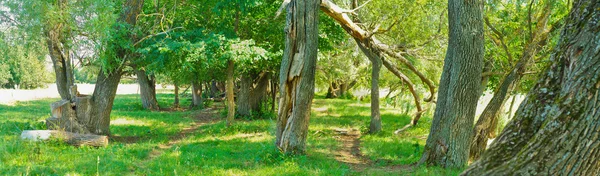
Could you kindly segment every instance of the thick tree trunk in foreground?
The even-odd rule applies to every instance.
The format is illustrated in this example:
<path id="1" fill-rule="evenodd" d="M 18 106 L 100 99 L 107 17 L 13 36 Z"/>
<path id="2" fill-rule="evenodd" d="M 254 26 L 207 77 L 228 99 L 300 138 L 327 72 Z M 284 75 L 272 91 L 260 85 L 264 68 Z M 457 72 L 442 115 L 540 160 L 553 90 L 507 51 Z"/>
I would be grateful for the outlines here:
<path id="1" fill-rule="evenodd" d="M 371 61 L 372 65 L 371 90 L 371 119 L 369 129 L 369 133 L 374 134 L 380 132 L 382 129 L 382 125 L 380 112 L 379 91 L 379 76 L 381 68 L 381 59 L 378 57 L 369 57 Z"/>
<path id="2" fill-rule="evenodd" d="M 481 74 L 483 67 L 484 46 L 483 29 L 483 16 L 482 12 L 483 2 L 480 0 L 449 0 L 448 4 L 449 34 L 449 41 L 438 93 L 438 99 L 434 116 L 429 135 L 425 146 L 423 155 L 419 163 L 426 163 L 429 165 L 437 165 L 442 167 L 457 168 L 463 167 L 467 165 L 471 133 L 470 133 L 474 118 L 481 85 Z"/>
<path id="3" fill-rule="evenodd" d="M 529 93 L 519 108 L 513 120 L 506 126 L 501 134 L 484 154 L 462 174 L 467 175 L 600 175 L 600 130 L 600 114 L 598 110 L 600 106 L 600 32 L 600 2 L 596 0 L 579 0 L 574 3 L 555 53 L 551 55 L 550 60 L 553 64 L 542 74 L 537 84 Z"/>
<path id="4" fill-rule="evenodd" d="M 138 69 L 137 71 L 136 69 L 137 80 L 140 87 L 140 96 L 142 103 L 144 109 L 153 110 L 159 110 L 160 108 L 157 101 L 156 96 L 156 86 L 155 81 L 156 83 L 155 77 L 152 75 L 147 75 L 146 71 L 143 69 Z"/>
<path id="5" fill-rule="evenodd" d="M 202 87 L 202 83 L 200 82 L 196 79 L 197 80 L 192 81 L 192 102 L 190 106 L 192 108 L 198 108 L 202 109 L 203 107 L 203 100 L 202 93 L 203 89 Z"/>
<path id="6" fill-rule="evenodd" d="M 320 0 L 292 0 L 287 6 L 287 22 L 285 30 L 287 36 L 284 54 L 282 61 L 280 73 L 280 100 L 278 113 L 276 137 L 276 146 L 283 152 L 287 154 L 301 154 L 305 152 L 306 140 L 311 109 L 312 100 L 314 95 L 314 88 L 318 41 L 318 13 Z"/>
<path id="7" fill-rule="evenodd" d="M 227 124 L 227 126 L 229 126 L 233 123 L 235 115 L 235 111 L 234 92 L 234 64 L 233 60 L 230 60 L 226 63 L 228 63 L 227 69 L 226 92 L 227 103 L 228 111 L 226 120 Z"/>

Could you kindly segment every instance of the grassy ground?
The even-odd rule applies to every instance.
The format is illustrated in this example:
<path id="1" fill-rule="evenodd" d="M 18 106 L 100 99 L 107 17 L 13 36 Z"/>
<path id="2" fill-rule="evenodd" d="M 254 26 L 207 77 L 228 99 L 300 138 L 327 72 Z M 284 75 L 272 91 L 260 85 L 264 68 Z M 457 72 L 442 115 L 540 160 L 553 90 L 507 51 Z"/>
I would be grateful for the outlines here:
<path id="1" fill-rule="evenodd" d="M 318 97 L 314 102 L 308 139 L 307 156 L 283 156 L 273 147 L 275 119 L 251 120 L 241 120 L 236 122 L 234 126 L 226 128 L 217 109 L 162 112 L 152 112 L 143 110 L 140 105 L 138 95 L 117 95 L 111 118 L 111 144 L 105 148 L 79 147 L 69 146 L 57 141 L 35 142 L 20 141 L 18 137 L 22 130 L 45 128 L 42 121 L 50 115 L 49 104 L 58 99 L 47 99 L 17 103 L 12 106 L 0 105 L 0 165 L 0 175 L 195 175 L 395 175 L 456 175 L 461 171 L 421 167 L 414 169 L 406 169 L 405 165 L 417 162 L 421 154 L 430 123 L 430 117 L 424 117 L 418 126 L 407 131 L 400 136 L 393 135 L 393 131 L 407 124 L 411 118 L 391 108 L 382 108 L 384 132 L 376 135 L 363 135 L 359 138 L 361 155 L 368 161 L 359 167 L 338 161 L 340 156 L 339 152 L 344 146 L 336 129 L 355 129 L 365 132 L 368 125 L 370 112 L 368 103 L 355 100 L 325 99 Z M 161 105 L 171 105 L 171 94 L 159 94 L 158 98 Z M 186 106 L 189 101 L 182 101 L 182 105 Z"/>

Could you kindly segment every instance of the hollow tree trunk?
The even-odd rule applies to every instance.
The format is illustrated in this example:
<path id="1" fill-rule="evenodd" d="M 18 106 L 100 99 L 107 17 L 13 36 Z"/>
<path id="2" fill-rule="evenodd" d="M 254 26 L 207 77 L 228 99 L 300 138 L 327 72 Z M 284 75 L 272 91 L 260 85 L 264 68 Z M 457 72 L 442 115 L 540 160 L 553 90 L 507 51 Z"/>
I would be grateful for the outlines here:
<path id="1" fill-rule="evenodd" d="M 156 81 L 154 76 L 152 75 L 148 75 L 144 69 L 138 69 L 137 71 L 136 69 L 137 79 L 138 83 L 140 87 L 140 96 L 142 103 L 144 109 L 153 110 L 159 110 L 160 108 L 157 101 L 156 96 Z"/>
<path id="2" fill-rule="evenodd" d="M 228 63 L 227 70 L 226 90 L 226 94 L 228 110 L 227 117 L 226 122 L 227 120 L 227 126 L 229 126 L 233 123 L 235 115 L 235 111 L 234 92 L 234 64 L 233 60 L 230 60 L 226 63 Z"/>
<path id="3" fill-rule="evenodd" d="M 306 140 L 311 109 L 312 100 L 314 96 L 314 88 L 318 41 L 318 13 L 320 0 L 292 0 L 287 6 L 287 14 L 285 31 L 287 36 L 286 38 L 284 55 L 282 61 L 280 73 L 280 100 L 278 113 L 276 137 L 276 145 L 283 153 L 294 154 L 301 154 L 305 152 Z"/>
<path id="4" fill-rule="evenodd" d="M 377 57 L 369 57 L 371 61 L 372 65 L 371 90 L 371 118 L 369 130 L 369 133 L 374 134 L 380 132 L 382 129 L 381 117 L 380 113 L 379 94 L 379 76 L 382 63 L 381 64 L 381 59 Z"/>
<path id="5" fill-rule="evenodd" d="M 419 163 L 426 163 L 429 165 L 436 165 L 449 168 L 458 168 L 466 166 L 468 159 L 469 152 L 470 134 L 471 129 L 469 127 L 473 124 L 481 84 L 484 50 L 482 0 L 448 0 L 449 37 L 449 41 L 438 93 L 439 98 L 437 102 L 433 120 L 428 138 L 425 146 L 423 155 Z"/>
<path id="6" fill-rule="evenodd" d="M 600 133 L 599 129 L 600 123 L 600 92 L 600 27 L 600 10 L 600 2 L 596 0 L 577 0 L 574 4 L 561 35 L 559 43 L 550 58 L 552 65 L 542 74 L 537 83 L 520 106 L 513 120 L 508 124 L 500 135 L 483 155 L 465 171 L 462 175 L 600 175 Z"/>
<path id="7" fill-rule="evenodd" d="M 237 113 L 243 116 L 250 116 L 251 111 L 250 98 L 251 91 L 253 87 L 253 79 L 248 74 L 244 74 L 241 76 L 240 85 L 240 90 L 237 95 L 236 101 Z"/>
<path id="8" fill-rule="evenodd" d="M 472 132 L 472 139 L 470 147 L 470 153 L 469 157 L 472 161 L 478 159 L 487 146 L 488 138 L 497 125 L 498 121 L 498 117 L 500 114 L 502 109 L 508 98 L 510 93 L 521 79 L 528 63 L 533 59 L 536 54 L 544 45 L 539 43 L 544 43 L 549 33 L 542 33 L 546 28 L 546 24 L 550 15 L 552 3 L 547 3 L 544 13 L 538 21 L 538 28 L 536 34 L 537 38 L 532 40 L 526 47 L 521 57 L 509 73 L 503 80 L 494 93 L 494 95 L 480 116 Z"/>

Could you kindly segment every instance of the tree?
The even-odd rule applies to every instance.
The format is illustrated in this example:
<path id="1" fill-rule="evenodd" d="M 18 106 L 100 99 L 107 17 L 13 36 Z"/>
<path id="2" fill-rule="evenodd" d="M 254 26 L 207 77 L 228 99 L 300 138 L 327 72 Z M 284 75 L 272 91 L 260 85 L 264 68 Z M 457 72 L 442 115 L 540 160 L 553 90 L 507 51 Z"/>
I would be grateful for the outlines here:
<path id="1" fill-rule="evenodd" d="M 430 95 L 423 101 L 428 102 L 434 101 L 435 86 L 432 81 L 415 66 L 415 62 L 408 59 L 423 56 L 409 50 L 414 50 L 419 51 L 436 39 L 437 34 L 434 34 L 423 43 L 406 45 L 402 44 L 393 45 L 387 44 L 379 40 L 375 35 L 384 33 L 391 30 L 399 21 L 392 22 L 386 29 L 381 28 L 382 23 L 372 23 L 369 28 L 364 27 L 365 22 L 361 22 L 356 16 L 353 20 L 349 15 L 365 6 L 366 4 L 358 6 L 352 10 L 343 9 L 334 3 L 328 0 L 323 0 L 321 3 L 321 10 L 327 15 L 336 21 L 355 41 L 367 57 L 378 57 L 383 65 L 407 86 L 413 96 L 417 110 L 410 123 L 406 127 L 415 126 L 425 110 L 421 106 L 421 101 L 420 97 L 415 90 L 415 86 L 409 77 L 402 73 L 396 65 L 388 60 L 388 58 L 393 58 L 415 75 L 425 84 L 429 91 Z M 435 3 L 426 5 L 430 8 L 435 9 Z M 434 70 L 424 69 L 433 73 L 435 73 Z M 427 26 L 425 30 L 432 28 L 428 25 L 423 26 Z M 442 30 L 442 25 L 440 25 L 438 32 Z M 355 0 L 352 4 L 358 4 Z M 393 42 L 393 39 L 387 42 Z M 377 21 L 383 20 L 379 18 Z"/>
<path id="2" fill-rule="evenodd" d="M 287 6 L 287 14 L 285 31 L 287 36 L 285 44 L 285 49 L 281 65 L 280 76 L 280 100 L 277 120 L 276 145 L 282 152 L 290 154 L 301 154 L 305 152 L 305 148 L 312 101 L 314 94 L 314 80 L 317 55 L 318 39 L 318 24 L 319 18 L 318 13 L 320 0 L 291 0 Z"/>
<path id="3" fill-rule="evenodd" d="M 600 144 L 598 128 L 600 117 L 596 112 L 600 107 L 599 95 L 600 85 L 600 64 L 599 60 L 600 50 L 600 23 L 596 23 L 600 18 L 600 2 L 596 0 L 588 1 L 579 0 L 574 2 L 573 6 L 562 31 L 560 41 L 550 57 L 551 65 L 542 74 L 519 108 L 513 120 L 507 125 L 499 136 L 477 161 L 471 165 L 462 175 L 600 175 L 599 163 L 597 159 L 600 155 Z"/>
<path id="4" fill-rule="evenodd" d="M 136 71 L 137 81 L 140 87 L 140 96 L 142 103 L 143 108 L 150 110 L 159 110 L 160 108 L 157 101 L 156 96 L 156 79 L 154 75 L 152 74 L 147 74 L 147 70 L 139 68 Z"/>
<path id="5" fill-rule="evenodd" d="M 540 15 L 537 18 L 537 24 L 534 31 L 530 34 L 532 38 L 527 41 L 522 52 L 521 56 L 514 66 L 502 80 L 496 88 L 494 95 L 480 116 L 473 130 L 472 134 L 473 138 L 471 143 L 469 156 L 471 160 L 476 160 L 481 154 L 487 146 L 488 137 L 493 136 L 492 133 L 498 125 L 498 119 L 501 111 L 510 94 L 515 88 L 521 80 L 527 70 L 527 66 L 532 62 L 538 52 L 549 42 L 548 39 L 551 39 L 553 31 L 558 28 L 559 24 L 551 25 L 549 31 L 547 25 L 550 21 L 550 17 L 556 4 L 555 0 L 549 0 L 544 2 Z M 493 40 L 503 46 L 504 41 L 499 40 L 503 40 L 504 36 L 500 31 L 492 26 L 486 17 L 485 22 L 490 29 L 495 35 Z M 509 57 L 513 54 L 506 48 L 505 52 Z"/>
<path id="6" fill-rule="evenodd" d="M 467 164 L 469 152 L 469 145 L 471 136 L 469 132 L 473 123 L 479 94 L 484 51 L 482 1 L 478 0 L 448 0 L 449 37 L 449 41 L 438 93 L 438 99 L 429 135 L 425 146 L 423 156 L 418 163 L 426 163 L 430 165 L 438 165 L 443 167 L 458 168 L 463 167 Z"/>

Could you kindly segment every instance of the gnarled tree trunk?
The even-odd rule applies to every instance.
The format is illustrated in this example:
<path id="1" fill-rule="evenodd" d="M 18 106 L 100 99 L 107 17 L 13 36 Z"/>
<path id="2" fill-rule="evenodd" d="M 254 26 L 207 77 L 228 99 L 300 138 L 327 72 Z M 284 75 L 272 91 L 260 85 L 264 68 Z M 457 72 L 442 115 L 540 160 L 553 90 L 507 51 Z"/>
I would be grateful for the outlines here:
<path id="1" fill-rule="evenodd" d="M 429 165 L 437 165 L 443 167 L 458 168 L 466 166 L 468 160 L 470 139 L 471 139 L 471 127 L 473 123 L 481 85 L 481 74 L 483 67 L 484 46 L 483 29 L 483 12 L 482 14 L 483 1 L 479 0 L 448 0 L 449 36 L 449 41 L 438 93 L 438 99 L 434 116 L 429 135 L 425 146 L 423 155 L 419 163 L 426 163 Z"/>
<path id="2" fill-rule="evenodd" d="M 600 2 L 596 0 L 577 0 L 574 4 L 561 35 L 559 43 L 550 59 L 553 64 L 543 73 L 537 83 L 520 106 L 514 118 L 504 129 L 500 135 L 483 155 L 465 171 L 462 175 L 600 175 L 600 130 L 600 92 L 600 29 Z"/>
<path id="3" fill-rule="evenodd" d="M 58 129 L 77 129 L 77 131 L 73 130 L 72 132 L 87 133 L 87 132 L 102 135 L 110 135 L 110 115 L 118 86 L 123 70 L 124 65 L 116 65 L 112 69 L 104 70 L 99 73 L 93 94 L 91 97 L 84 96 L 80 98 L 74 98 L 75 113 L 61 118 L 67 118 L 73 125 L 81 127 L 83 128 L 81 130 L 61 124 L 60 125 L 52 127 Z M 143 0 L 128 0 L 123 4 L 123 9 L 117 21 L 119 23 L 126 23 L 132 26 L 136 26 L 136 18 L 142 9 L 144 2 Z M 121 59 L 126 60 L 131 53 L 124 48 L 120 48 L 118 44 L 108 43 L 111 45 L 116 45 L 115 52 L 117 57 Z M 130 28 L 126 28 L 121 25 L 115 26 L 116 30 L 131 30 Z M 129 34 L 129 40 L 133 41 L 135 40 L 135 36 Z M 71 95 L 76 95 L 74 91 Z M 64 120 L 63 119 L 59 119 L 58 121 Z"/>
<path id="4" fill-rule="evenodd" d="M 314 88 L 318 41 L 318 13 L 320 0 L 292 0 L 287 6 L 287 21 L 285 29 L 286 35 L 285 49 L 280 72 L 280 100 L 278 113 L 276 137 L 276 146 L 283 152 L 289 154 L 301 154 L 305 152 L 306 140 L 311 109 L 312 100 L 314 95 Z"/>
<path id="5" fill-rule="evenodd" d="M 159 110 L 160 108 L 157 101 L 156 96 L 156 81 L 154 76 L 152 75 L 148 75 L 144 69 L 138 69 L 137 71 L 136 69 L 137 80 L 140 87 L 140 96 L 142 103 L 144 109 L 153 110 Z"/>

